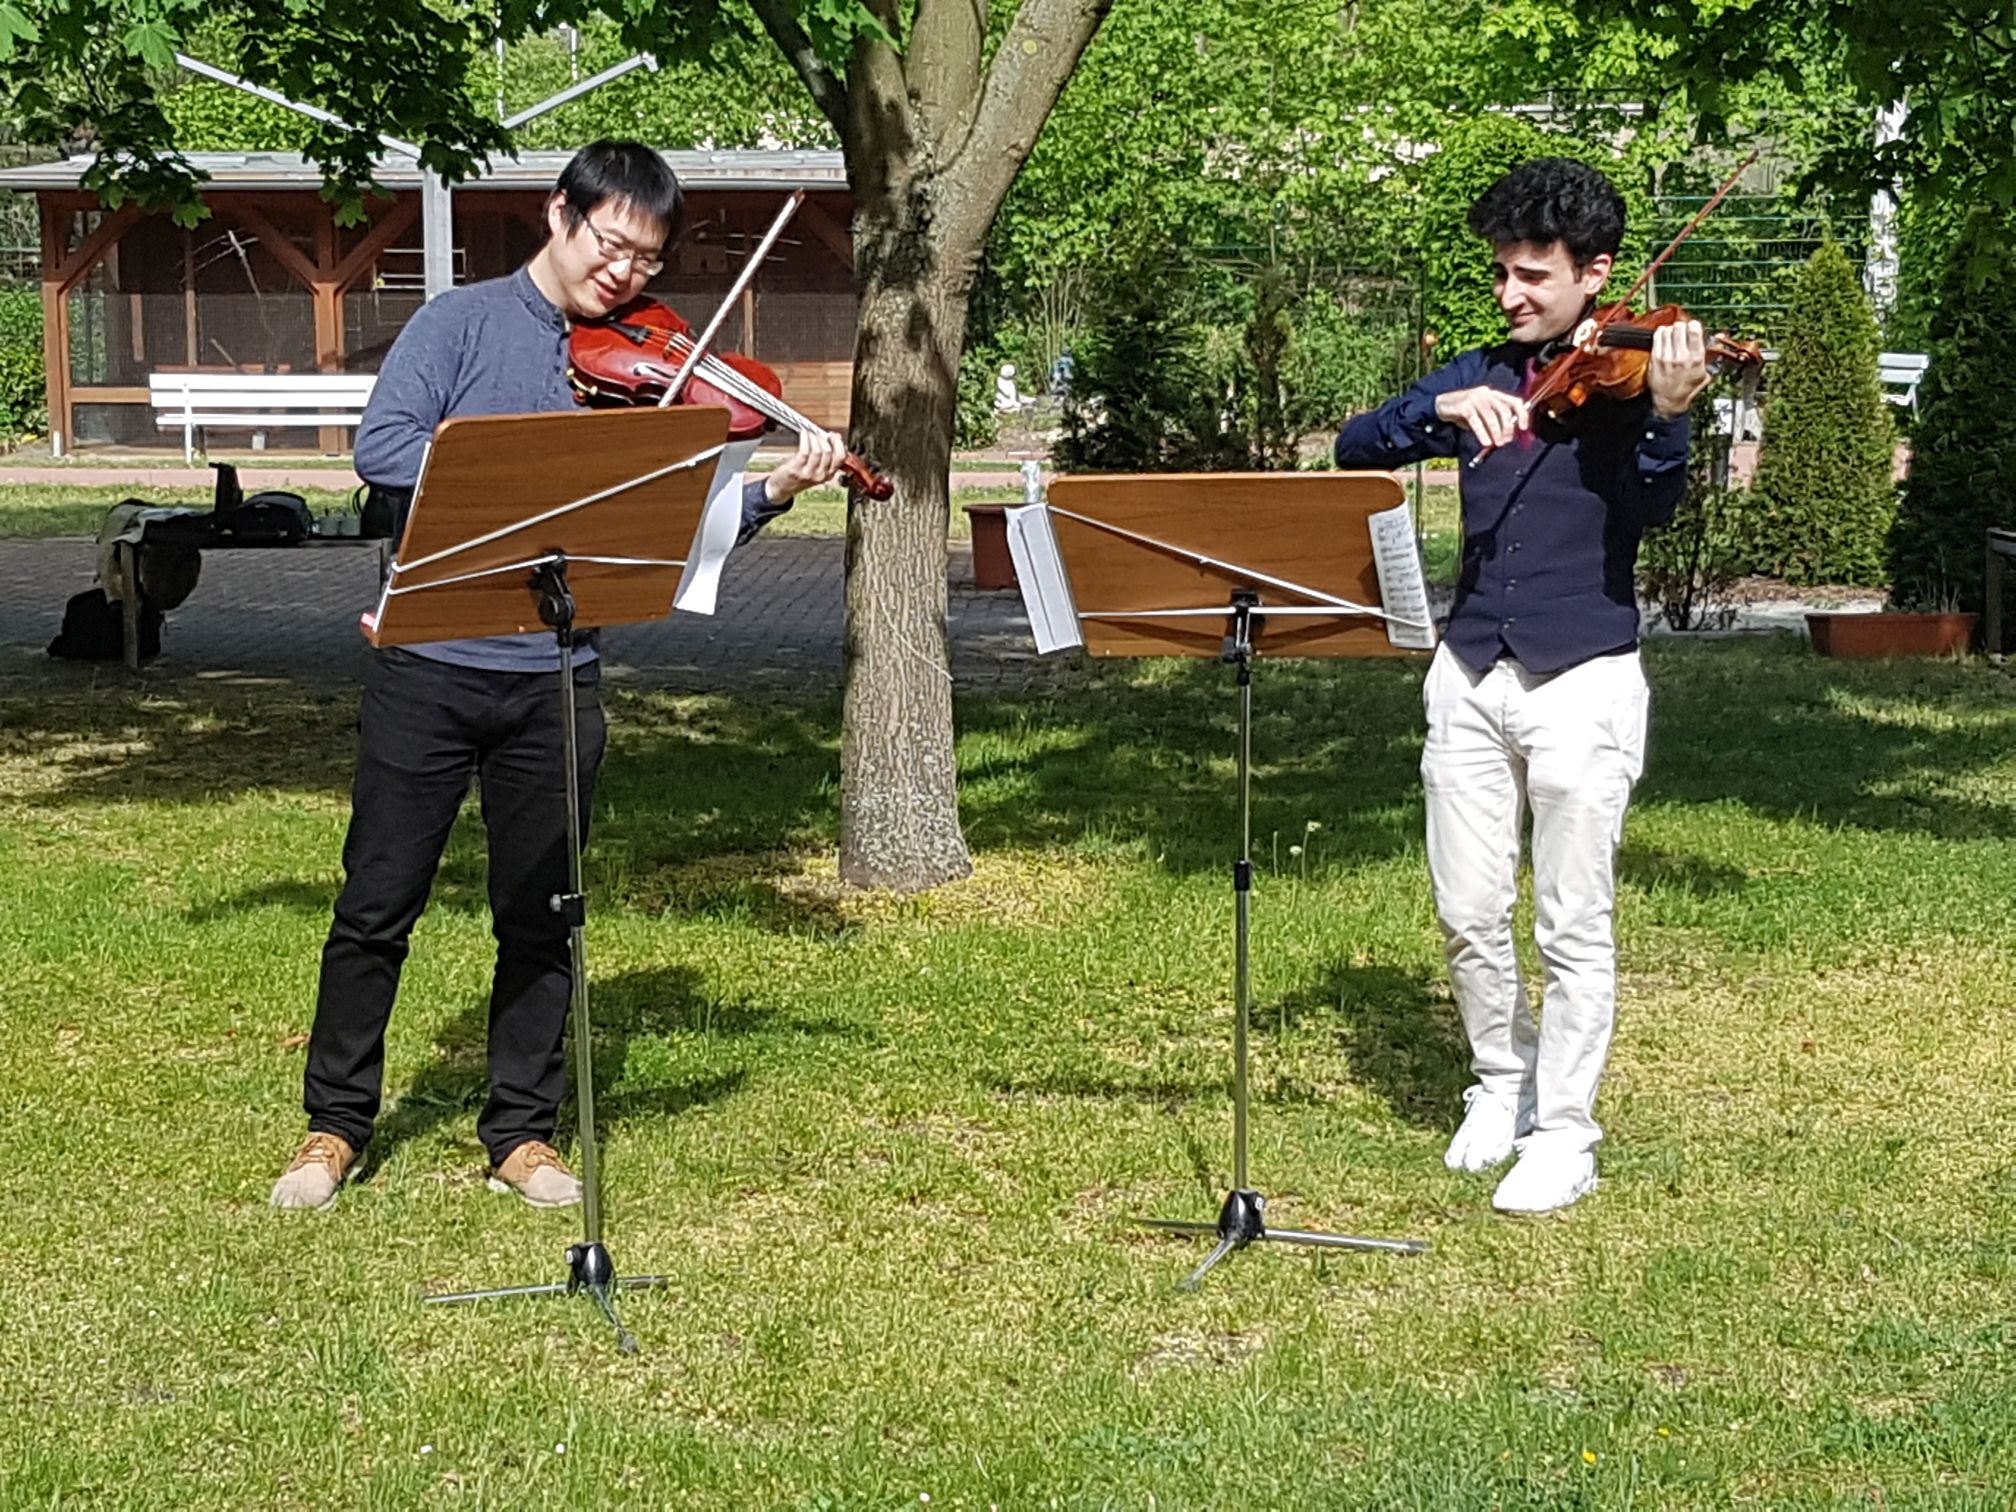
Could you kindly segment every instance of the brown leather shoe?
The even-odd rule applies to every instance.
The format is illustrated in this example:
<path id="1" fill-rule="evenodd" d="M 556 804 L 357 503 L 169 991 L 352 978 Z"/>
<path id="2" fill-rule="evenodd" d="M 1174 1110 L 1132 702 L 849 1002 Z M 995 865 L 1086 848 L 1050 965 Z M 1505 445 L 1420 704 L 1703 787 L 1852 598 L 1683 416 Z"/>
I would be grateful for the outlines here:
<path id="1" fill-rule="evenodd" d="M 357 1153 L 348 1142 L 336 1135 L 320 1132 L 309 1135 L 273 1188 L 270 1201 L 274 1208 L 325 1210 L 333 1206 L 339 1188 L 357 1158 Z"/>
<path id="2" fill-rule="evenodd" d="M 553 1147 L 536 1139 L 516 1146 L 490 1174 L 489 1185 L 494 1192 L 515 1191 L 530 1205 L 542 1208 L 565 1207 L 582 1202 L 582 1186 Z"/>

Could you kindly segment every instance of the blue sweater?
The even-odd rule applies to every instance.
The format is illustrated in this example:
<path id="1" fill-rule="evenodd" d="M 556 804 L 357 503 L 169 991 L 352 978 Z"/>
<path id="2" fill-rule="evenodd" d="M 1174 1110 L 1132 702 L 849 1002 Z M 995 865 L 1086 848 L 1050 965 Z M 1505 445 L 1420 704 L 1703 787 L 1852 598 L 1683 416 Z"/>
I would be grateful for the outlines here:
<path id="1" fill-rule="evenodd" d="M 1594 401 L 1558 424 L 1536 416 L 1533 430 L 1468 467 L 1481 448 L 1470 428 L 1437 419 L 1434 401 L 1443 393 L 1483 385 L 1518 394 L 1528 384 L 1532 346 L 1510 343 L 1465 353 L 1384 406 L 1348 421 L 1337 438 L 1334 455 L 1340 467 L 1386 469 L 1432 457 L 1459 457 L 1464 537 L 1460 575 L 1445 638 L 1453 653 L 1478 672 L 1509 652 L 1530 672 L 1546 675 L 1637 645 L 1640 618 L 1635 591 L 1635 562 L 1644 529 L 1669 520 L 1684 492 L 1690 422 L 1656 418 L 1648 397 L 1626 402 Z"/>
<path id="2" fill-rule="evenodd" d="M 567 317 L 542 294 L 525 268 L 508 276 L 452 289 L 423 305 L 403 328 L 388 353 L 355 438 L 355 466 L 359 475 L 373 484 L 409 490 L 416 483 L 426 449 L 438 425 L 449 418 L 573 410 L 577 404 L 567 379 Z M 416 654 L 460 665 L 511 672 L 554 671 L 559 667 L 558 647 L 551 633 L 537 633 L 427 643 L 410 647 Z M 742 542 L 791 505 L 771 502 L 759 478 L 744 486 Z M 576 643 L 576 666 L 596 657 L 592 632 Z"/>

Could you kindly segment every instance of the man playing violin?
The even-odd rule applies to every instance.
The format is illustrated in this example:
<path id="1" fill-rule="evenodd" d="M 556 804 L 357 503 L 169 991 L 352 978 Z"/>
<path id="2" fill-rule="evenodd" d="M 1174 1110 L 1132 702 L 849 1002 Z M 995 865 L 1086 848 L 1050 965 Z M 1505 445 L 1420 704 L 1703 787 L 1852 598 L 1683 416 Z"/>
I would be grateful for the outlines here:
<path id="1" fill-rule="evenodd" d="M 552 635 L 535 633 L 373 651 L 360 707 L 358 760 L 344 859 L 346 877 L 325 949 L 303 1087 L 310 1134 L 271 1193 L 276 1208 L 326 1208 L 372 1135 L 381 1102 L 385 1035 L 412 929 L 422 913 L 451 828 L 474 777 L 489 838 L 488 890 L 497 952 L 489 1009 L 489 1098 L 477 1122 L 495 1185 L 542 1207 L 578 1203 L 582 1189 L 552 1145 L 565 1078 L 562 1046 L 571 990 L 568 928 L 548 899 L 568 891 L 562 728 L 551 686 L 561 655 Z M 605 316 L 641 293 L 681 228 L 684 198 L 673 172 L 650 147 L 604 139 L 574 155 L 545 206 L 547 241 L 517 273 L 442 293 L 413 316 L 389 351 L 356 436 L 356 469 L 373 486 L 410 491 L 435 428 L 449 417 L 570 410 L 577 404 L 567 378 L 570 323 Z M 747 540 L 806 488 L 834 478 L 846 453 L 840 437 L 817 429 L 801 432 L 795 452 L 745 488 L 742 539 Z M 593 633 L 574 649 L 583 833 L 606 740 Z"/>
<path id="2" fill-rule="evenodd" d="M 1467 224 L 1493 248 L 1494 288 L 1510 329 L 1505 343 L 1464 353 L 1393 401 L 1344 425 L 1334 449 L 1340 467 L 1384 469 L 1430 457 L 1460 458 L 1464 549 L 1451 615 L 1426 679 L 1427 738 L 1422 759 L 1430 872 L 1453 988 L 1474 1057 L 1466 1113 L 1444 1158 L 1452 1169 L 1484 1171 L 1520 1155 L 1493 1195 L 1497 1209 L 1538 1214 L 1570 1204 L 1596 1186 L 1594 1105 L 1616 1018 L 1615 862 L 1631 793 L 1643 767 L 1650 697 L 1639 659 L 1635 566 L 1642 531 L 1669 519 L 1684 493 L 1690 406 L 1710 381 L 1701 324 L 1682 320 L 1654 330 L 1644 395 L 1632 400 L 1594 400 L 1554 422 L 1528 408 L 1540 371 L 1583 338 L 1623 238 L 1626 206 L 1600 171 L 1566 159 L 1538 159 L 1502 177 L 1473 205 Z M 1525 809 L 1529 808 L 1542 1000 L 1537 1028 L 1515 953 L 1512 928 Z"/>

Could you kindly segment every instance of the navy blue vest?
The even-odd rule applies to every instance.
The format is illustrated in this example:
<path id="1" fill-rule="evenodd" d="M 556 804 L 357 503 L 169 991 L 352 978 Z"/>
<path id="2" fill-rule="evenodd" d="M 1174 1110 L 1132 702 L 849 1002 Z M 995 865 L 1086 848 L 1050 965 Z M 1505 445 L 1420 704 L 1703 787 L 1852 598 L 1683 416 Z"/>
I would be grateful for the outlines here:
<path id="1" fill-rule="evenodd" d="M 1684 492 L 1690 422 L 1654 417 L 1648 397 L 1624 403 L 1592 402 L 1559 424 L 1536 417 L 1535 428 L 1469 467 L 1481 447 L 1469 429 L 1438 420 L 1433 405 L 1442 393 L 1485 384 L 1514 394 L 1522 392 L 1533 347 L 1509 343 L 1465 353 L 1381 408 L 1351 419 L 1336 438 L 1335 457 L 1340 468 L 1388 469 L 1434 456 L 1460 458 L 1464 539 L 1460 575 L 1445 637 L 1453 653 L 1478 672 L 1509 653 L 1530 672 L 1546 675 L 1637 644 L 1639 626 L 1634 567 L 1643 530 L 1670 519 Z"/>

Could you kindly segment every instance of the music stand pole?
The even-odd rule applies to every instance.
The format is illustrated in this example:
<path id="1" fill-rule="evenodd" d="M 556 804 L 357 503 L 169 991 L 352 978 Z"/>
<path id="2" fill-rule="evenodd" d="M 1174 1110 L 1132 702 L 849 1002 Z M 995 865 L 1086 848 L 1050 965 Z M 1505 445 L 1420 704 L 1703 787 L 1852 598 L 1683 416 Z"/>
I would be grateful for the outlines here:
<path id="1" fill-rule="evenodd" d="M 573 676 L 575 603 L 567 581 L 567 558 L 557 553 L 535 569 L 533 580 L 543 622 L 554 628 L 560 653 L 559 687 L 563 717 L 569 892 L 550 899 L 550 910 L 565 917 L 569 938 L 574 1076 L 583 1183 L 584 1238 L 565 1252 L 570 1276 L 566 1282 L 425 1296 L 427 1303 L 455 1303 L 513 1296 L 587 1292 L 617 1333 L 619 1352 L 634 1354 L 639 1346 L 618 1315 L 613 1294 L 618 1289 L 644 1289 L 666 1285 L 666 1276 L 620 1276 L 603 1241 L 600 1176 L 594 1103 L 593 1051 L 585 951 L 586 900 L 583 882 L 579 793 L 578 720 Z"/>
<path id="2" fill-rule="evenodd" d="M 1427 1241 L 1336 1235 L 1312 1231 L 1269 1228 L 1264 1221 L 1266 1197 L 1248 1185 L 1249 1040 L 1250 1026 L 1251 779 L 1252 667 L 1259 595 L 1243 588 L 1231 593 L 1232 632 L 1226 637 L 1222 660 L 1235 667 L 1238 692 L 1237 779 L 1239 847 L 1232 869 L 1235 907 L 1235 987 L 1233 1187 L 1224 1200 L 1215 1223 L 1152 1219 L 1138 1220 L 1147 1226 L 1179 1233 L 1216 1235 L 1216 1246 L 1182 1284 L 1184 1290 L 1197 1290 L 1206 1275 L 1227 1257 L 1257 1242 L 1288 1243 L 1314 1247 L 1410 1254 L 1427 1252 Z"/>

